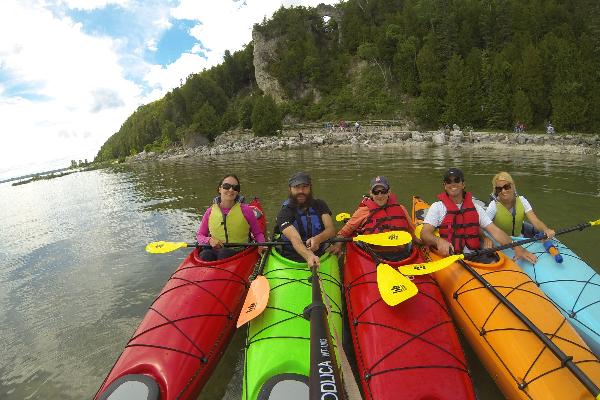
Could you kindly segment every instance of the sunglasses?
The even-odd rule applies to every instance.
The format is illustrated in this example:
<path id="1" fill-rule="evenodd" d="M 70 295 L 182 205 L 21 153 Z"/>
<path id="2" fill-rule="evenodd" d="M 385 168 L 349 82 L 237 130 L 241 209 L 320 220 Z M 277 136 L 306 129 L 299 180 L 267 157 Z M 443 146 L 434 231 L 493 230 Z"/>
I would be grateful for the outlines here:
<path id="1" fill-rule="evenodd" d="M 241 187 L 240 186 L 239 184 L 233 185 L 229 183 L 223 183 L 222 185 L 221 183 L 221 188 L 223 188 L 225 190 L 233 189 L 235 191 L 239 192 Z"/>
<path id="2" fill-rule="evenodd" d="M 505 190 L 507 191 L 511 189 L 511 185 L 512 184 L 508 183 L 502 186 L 496 186 L 495 189 L 495 193 L 498 194 L 503 190 Z"/>
<path id="3" fill-rule="evenodd" d="M 387 194 L 389 191 L 389 189 L 376 189 L 371 191 L 371 193 L 374 195 Z"/>
<path id="4" fill-rule="evenodd" d="M 460 183 L 462 182 L 462 179 L 460 178 L 455 177 L 453 178 L 448 178 L 444 179 L 445 184 Z"/>

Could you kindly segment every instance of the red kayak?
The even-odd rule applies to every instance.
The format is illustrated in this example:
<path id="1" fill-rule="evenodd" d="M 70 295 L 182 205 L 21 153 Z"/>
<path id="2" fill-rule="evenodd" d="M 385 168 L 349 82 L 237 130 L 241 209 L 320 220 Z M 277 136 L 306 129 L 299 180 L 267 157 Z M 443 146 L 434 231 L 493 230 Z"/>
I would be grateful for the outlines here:
<path id="1" fill-rule="evenodd" d="M 251 247 L 229 258 L 213 262 L 205 262 L 198 258 L 198 250 L 194 249 L 169 279 L 159 295 L 154 301 L 137 329 L 96 394 L 95 399 L 126 400 L 177 399 L 196 399 L 226 348 L 235 330 L 236 322 L 249 285 L 249 278 L 259 258 L 256 247 Z M 256 198 L 252 203 L 262 215 L 260 205 Z M 266 220 L 262 217 L 258 220 L 264 229 Z"/>
<path id="2" fill-rule="evenodd" d="M 371 256 L 354 244 L 350 242 L 346 248 L 344 283 L 348 317 L 359 373 L 365 398 L 378 400 L 396 398 L 405 400 L 430 399 L 475 399 L 474 390 L 460 342 L 439 287 L 429 275 L 415 276 L 414 282 L 420 291 L 417 295 L 393 307 L 384 303 L 377 288 L 376 265 Z M 423 262 L 422 254 L 414 247 L 408 258 L 399 262 L 385 262 L 393 267 Z"/>

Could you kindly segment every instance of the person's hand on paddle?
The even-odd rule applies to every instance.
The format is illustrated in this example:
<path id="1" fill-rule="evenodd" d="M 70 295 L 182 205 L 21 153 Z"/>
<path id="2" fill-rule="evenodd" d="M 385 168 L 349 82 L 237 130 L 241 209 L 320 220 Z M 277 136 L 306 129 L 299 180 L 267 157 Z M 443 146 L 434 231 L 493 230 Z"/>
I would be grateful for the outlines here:
<path id="1" fill-rule="evenodd" d="M 312 265 L 316 265 L 317 268 L 320 267 L 320 258 L 317 256 L 311 251 L 309 251 L 310 255 L 309 253 L 305 258 L 306 261 L 309 266 Z"/>
<path id="2" fill-rule="evenodd" d="M 516 246 L 514 249 L 514 253 L 515 253 L 514 259 L 521 259 L 525 261 L 527 261 L 533 264 L 537 262 L 537 256 L 520 246 Z"/>
<path id="3" fill-rule="evenodd" d="M 258 252 L 261 256 L 266 250 L 267 252 L 268 247 L 266 246 L 258 246 Z"/>
<path id="4" fill-rule="evenodd" d="M 317 237 L 312 237 L 308 239 L 307 239 L 305 243 L 307 248 L 314 252 L 318 250 L 321 244 Z"/>
<path id="5" fill-rule="evenodd" d="M 342 244 L 341 242 L 337 242 L 330 246 L 328 250 L 330 253 L 338 256 L 342 254 Z"/>
<path id="6" fill-rule="evenodd" d="M 453 247 L 449 242 L 442 238 L 438 238 L 436 242 L 437 252 L 440 256 L 445 257 L 454 254 L 455 249 Z"/>
<path id="7" fill-rule="evenodd" d="M 548 228 L 544 230 L 544 234 L 546 235 L 548 239 L 552 239 L 555 235 L 555 231 L 552 229 Z"/>
<path id="8" fill-rule="evenodd" d="M 211 237 L 210 237 L 209 241 L 209 245 L 213 248 L 219 248 L 223 247 L 223 243 L 219 240 L 215 238 Z"/>

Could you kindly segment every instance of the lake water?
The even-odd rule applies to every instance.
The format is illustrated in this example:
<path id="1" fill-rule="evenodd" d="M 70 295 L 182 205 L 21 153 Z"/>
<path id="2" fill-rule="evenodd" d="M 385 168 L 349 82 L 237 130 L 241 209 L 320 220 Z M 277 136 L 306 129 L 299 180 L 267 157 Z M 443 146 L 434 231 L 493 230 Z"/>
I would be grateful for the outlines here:
<path id="1" fill-rule="evenodd" d="M 383 149 L 352 147 L 224 155 L 207 159 L 185 159 L 86 172 L 20 186 L 0 185 L 0 399 L 79 399 L 92 397 L 152 301 L 186 254 L 186 250 L 163 255 L 149 255 L 144 250 L 145 244 L 158 240 L 193 241 L 201 213 L 210 205 L 220 177 L 232 171 L 240 177 L 244 195 L 261 197 L 271 229 L 278 209 L 287 194 L 287 179 L 294 171 L 305 170 L 312 173 L 315 195 L 326 200 L 334 214 L 355 209 L 371 178 L 378 173 L 387 176 L 400 201 L 409 206 L 413 193 L 431 201 L 441 189 L 441 177 L 446 167 L 457 166 L 465 171 L 467 188 L 481 198 L 487 198 L 491 190 L 491 177 L 500 170 L 512 172 L 518 191 L 529 199 L 539 217 L 552 227 L 561 228 L 600 218 L 600 161 L 594 157 L 490 150 L 480 151 L 415 146 L 408 148 L 396 146 Z M 237 333 L 214 378 L 209 382 L 202 397 L 211 399 L 240 398 L 239 372 L 245 329 Z M 600 228 L 562 235 L 560 239 L 598 270 L 600 255 L 596 250 L 600 235 Z M 499 392 L 471 354 L 471 367 L 480 398 L 501 399 Z"/>

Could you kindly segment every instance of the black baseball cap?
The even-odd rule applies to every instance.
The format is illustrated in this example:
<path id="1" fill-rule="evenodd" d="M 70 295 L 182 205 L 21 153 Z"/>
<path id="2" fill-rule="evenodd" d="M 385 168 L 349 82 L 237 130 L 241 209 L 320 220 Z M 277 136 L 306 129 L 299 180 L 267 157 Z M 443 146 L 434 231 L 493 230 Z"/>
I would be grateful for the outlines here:
<path id="1" fill-rule="evenodd" d="M 370 189 L 373 190 L 373 188 L 377 186 L 383 186 L 387 191 L 390 187 L 389 183 L 386 177 L 382 176 L 377 176 L 373 178 L 372 178 L 370 182 Z"/>
<path id="2" fill-rule="evenodd" d="M 291 176 L 288 183 L 290 187 L 296 186 L 304 184 L 310 185 L 311 183 L 311 179 L 309 175 L 307 173 L 303 172 L 298 172 Z"/>
<path id="3" fill-rule="evenodd" d="M 445 181 L 452 177 L 455 177 L 460 179 L 460 181 L 464 181 L 464 175 L 462 171 L 460 169 L 452 167 L 453 168 L 450 168 L 445 172 L 443 176 L 443 180 Z"/>

